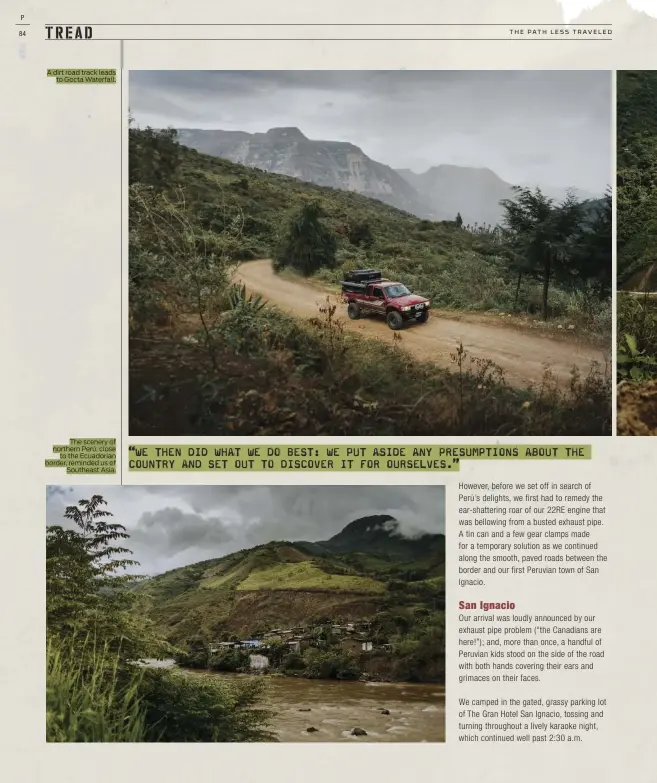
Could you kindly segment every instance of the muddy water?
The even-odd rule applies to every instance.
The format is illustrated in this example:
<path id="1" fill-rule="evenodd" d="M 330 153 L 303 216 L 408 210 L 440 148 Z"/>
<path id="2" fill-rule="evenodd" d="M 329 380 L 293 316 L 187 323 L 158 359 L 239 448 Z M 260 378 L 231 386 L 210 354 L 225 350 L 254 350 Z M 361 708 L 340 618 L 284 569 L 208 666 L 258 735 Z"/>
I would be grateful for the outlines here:
<path id="1" fill-rule="evenodd" d="M 337 682 L 271 676 L 265 678 L 268 685 L 267 706 L 277 713 L 271 725 L 281 742 L 442 742 L 445 738 L 445 700 L 444 687 L 430 684 Z M 367 732 L 367 736 L 351 736 L 353 728 L 360 728 Z M 242 676 L 218 674 L 213 675 L 221 678 Z M 389 710 L 389 715 L 382 714 L 382 710 Z M 318 731 L 307 732 L 312 727 Z"/>
<path id="2" fill-rule="evenodd" d="M 259 675 L 268 684 L 264 705 L 275 713 L 270 727 L 282 742 L 442 742 L 445 738 L 445 687 L 431 684 L 341 682 Z M 190 676 L 201 675 L 215 677 L 225 680 L 240 680 L 252 676 L 201 671 L 195 672 L 187 671 Z M 159 661 L 147 660 L 142 665 L 158 668 L 176 667 L 172 660 Z M 366 736 L 355 736 L 350 733 L 355 727 L 367 732 Z M 310 727 L 318 731 L 307 732 Z M 382 714 L 385 709 L 391 714 Z"/>

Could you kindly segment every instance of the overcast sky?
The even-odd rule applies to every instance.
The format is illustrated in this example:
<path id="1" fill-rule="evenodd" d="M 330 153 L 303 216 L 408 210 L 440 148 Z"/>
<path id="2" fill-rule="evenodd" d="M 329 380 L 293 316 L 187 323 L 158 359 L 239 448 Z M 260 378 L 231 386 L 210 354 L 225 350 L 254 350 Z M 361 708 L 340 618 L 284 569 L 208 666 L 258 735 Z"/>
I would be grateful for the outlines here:
<path id="1" fill-rule="evenodd" d="M 435 533 L 444 532 L 444 487 L 325 486 L 307 487 L 267 486 L 53 486 L 47 488 L 47 525 L 72 526 L 63 516 L 65 508 L 98 493 L 105 498 L 114 521 L 124 525 L 131 537 L 128 545 L 141 565 L 137 573 L 153 575 L 184 565 L 225 555 L 274 540 L 297 540 L 320 541 L 330 538 L 355 519 L 372 514 L 389 514 L 399 520 L 401 529 L 410 536 L 422 531 Z"/>
<path id="2" fill-rule="evenodd" d="M 442 163 L 490 168 L 511 184 L 541 184 L 603 192 L 611 180 L 611 76 L 605 71 L 134 71 L 130 72 L 130 110 L 140 126 L 239 130 L 262 133 L 273 127 L 298 127 L 310 139 L 348 141 L 360 147 L 369 157 L 396 168 L 409 168 L 418 172 Z"/>

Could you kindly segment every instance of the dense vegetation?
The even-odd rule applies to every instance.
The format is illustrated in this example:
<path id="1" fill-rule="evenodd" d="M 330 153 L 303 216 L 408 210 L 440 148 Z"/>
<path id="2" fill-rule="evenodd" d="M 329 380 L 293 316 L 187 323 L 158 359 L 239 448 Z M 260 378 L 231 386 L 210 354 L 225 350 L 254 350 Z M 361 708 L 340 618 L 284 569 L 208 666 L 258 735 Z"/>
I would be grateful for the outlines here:
<path id="1" fill-rule="evenodd" d="M 402 350 L 399 338 L 393 348 L 344 333 L 334 305 L 327 303 L 310 322 L 302 323 L 280 313 L 231 283 L 234 264 L 242 260 L 273 257 L 277 267 L 335 282 L 347 268 L 374 264 L 388 276 L 402 278 L 413 290 L 431 297 L 435 306 L 465 309 L 498 309 L 536 314 L 536 318 L 566 319 L 586 333 L 607 339 L 610 332 L 611 202 L 579 203 L 573 197 L 558 205 L 538 193 L 520 189 L 506 206 L 507 218 L 504 227 L 464 227 L 455 222 L 427 222 L 358 194 L 328 189 L 199 154 L 176 144 L 175 132 L 130 129 L 131 433 L 147 435 L 261 434 L 442 435 L 457 434 L 608 434 L 610 425 L 610 387 L 598 368 L 583 378 L 574 373 L 570 388 L 563 393 L 548 372 L 539 390 L 521 391 L 508 387 L 502 371 L 485 358 L 469 356 L 461 347 L 454 352 L 455 374 L 417 363 Z"/>
<path id="2" fill-rule="evenodd" d="M 619 283 L 624 287 L 631 283 L 634 290 L 641 290 L 641 278 L 646 275 L 657 258 L 657 71 L 620 71 L 617 78 L 617 233 Z M 653 282 L 651 290 L 657 289 Z"/>
<path id="3" fill-rule="evenodd" d="M 444 683 L 445 669 L 445 626 L 444 611 L 432 611 L 421 608 L 396 615 L 383 611 L 373 617 L 371 633 L 375 650 L 364 654 L 350 651 L 341 646 L 342 639 L 333 631 L 330 619 L 318 620 L 308 625 L 307 632 L 313 639 L 301 652 L 291 651 L 283 638 L 266 638 L 263 647 L 250 652 L 263 652 L 269 660 L 269 673 L 312 679 L 373 680 Z M 245 650 L 225 648 L 211 653 L 203 637 L 188 640 L 186 651 L 177 654 L 177 661 L 181 666 L 220 672 L 249 672 L 251 653 Z"/>
<path id="4" fill-rule="evenodd" d="M 223 684 L 204 678 L 190 678 L 180 673 L 138 666 L 139 659 L 166 656 L 176 652 L 142 615 L 134 611 L 136 596 L 128 587 L 135 579 L 121 572 L 134 564 L 122 543 L 129 537 L 123 526 L 114 522 L 101 495 L 68 507 L 65 516 L 72 527 L 50 526 L 46 532 L 46 604 L 47 608 L 46 739 L 55 742 L 187 742 L 248 742 L 274 739 L 267 729 L 270 714 L 257 706 L 263 690 L 259 682 Z"/>
<path id="5" fill-rule="evenodd" d="M 618 185 L 617 189 L 618 215 L 617 219 L 619 292 L 617 309 L 618 369 L 619 380 L 642 383 L 657 378 L 657 298 L 653 296 L 657 288 L 657 71 L 628 71 L 619 73 L 617 93 L 618 107 Z M 629 389 L 624 389 L 623 404 L 633 409 L 641 400 Z M 654 421 L 647 429 L 657 431 L 657 425 Z M 637 390 L 638 396 L 645 393 Z"/>

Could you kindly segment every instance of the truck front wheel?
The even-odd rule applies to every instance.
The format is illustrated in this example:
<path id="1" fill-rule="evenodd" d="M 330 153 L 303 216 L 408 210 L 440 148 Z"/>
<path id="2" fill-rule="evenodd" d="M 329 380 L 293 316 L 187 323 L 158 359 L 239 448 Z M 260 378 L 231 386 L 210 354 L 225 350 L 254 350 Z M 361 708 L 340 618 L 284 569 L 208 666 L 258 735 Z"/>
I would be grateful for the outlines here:
<path id="1" fill-rule="evenodd" d="M 360 310 L 359 305 L 353 302 L 349 303 L 347 311 L 348 317 L 353 320 L 359 319 L 360 315 Z"/>
<path id="2" fill-rule="evenodd" d="M 429 310 L 425 309 L 419 316 L 416 320 L 420 323 L 424 323 L 428 321 L 429 315 Z"/>
<path id="3" fill-rule="evenodd" d="M 389 327 L 393 330 L 399 330 L 403 325 L 403 319 L 400 313 L 394 310 L 390 310 L 387 315 L 387 323 Z"/>

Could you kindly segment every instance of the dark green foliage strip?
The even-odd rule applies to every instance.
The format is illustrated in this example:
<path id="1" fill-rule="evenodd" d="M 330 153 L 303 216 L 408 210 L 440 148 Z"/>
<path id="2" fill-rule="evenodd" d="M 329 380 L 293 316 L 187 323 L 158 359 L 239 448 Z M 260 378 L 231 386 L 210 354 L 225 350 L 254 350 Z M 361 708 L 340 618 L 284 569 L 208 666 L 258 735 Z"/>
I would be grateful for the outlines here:
<path id="1" fill-rule="evenodd" d="M 620 71 L 617 76 L 617 243 L 619 288 L 646 293 L 642 298 L 619 292 L 617 307 L 617 362 L 619 379 L 640 382 L 657 377 L 657 298 L 649 295 L 657 290 L 657 139 L 657 71 Z"/>

